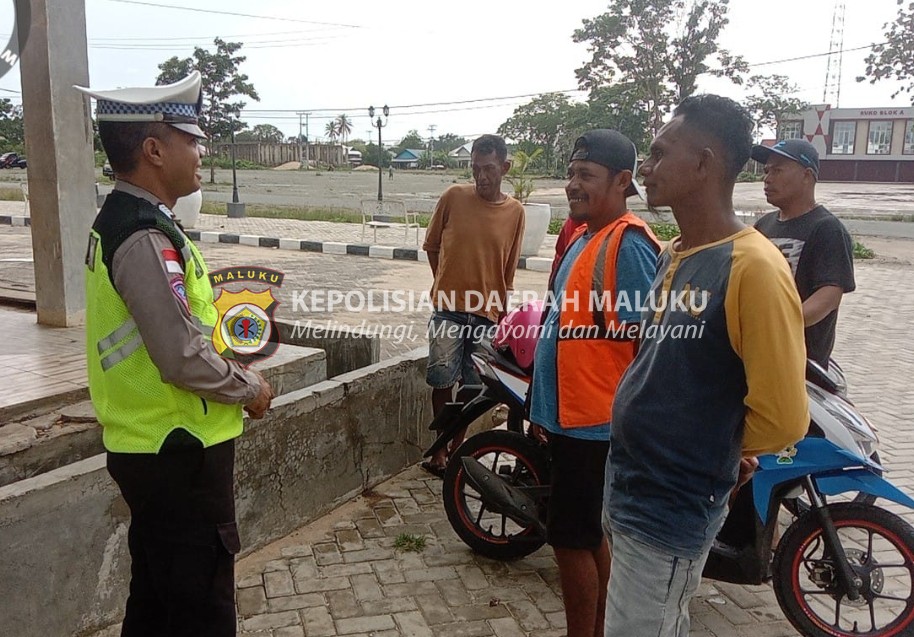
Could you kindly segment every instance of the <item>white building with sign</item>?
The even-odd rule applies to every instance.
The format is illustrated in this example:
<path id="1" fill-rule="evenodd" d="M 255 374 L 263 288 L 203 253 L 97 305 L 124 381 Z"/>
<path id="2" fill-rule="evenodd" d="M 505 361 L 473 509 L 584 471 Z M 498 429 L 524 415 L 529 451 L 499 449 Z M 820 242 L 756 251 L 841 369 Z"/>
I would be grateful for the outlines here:
<path id="1" fill-rule="evenodd" d="M 820 156 L 820 181 L 914 182 L 914 107 L 866 108 L 832 108 L 828 105 L 818 105 L 805 112 L 784 120 L 778 132 L 778 139 L 804 138 L 815 146 Z"/>

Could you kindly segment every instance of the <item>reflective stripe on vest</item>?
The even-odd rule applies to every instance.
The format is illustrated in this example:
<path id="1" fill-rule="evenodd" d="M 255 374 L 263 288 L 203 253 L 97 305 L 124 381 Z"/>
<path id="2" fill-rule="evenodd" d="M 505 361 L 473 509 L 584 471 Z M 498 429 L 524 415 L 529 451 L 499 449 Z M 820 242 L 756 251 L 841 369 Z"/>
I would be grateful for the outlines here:
<path id="1" fill-rule="evenodd" d="M 131 317 L 115 330 L 106 337 L 99 341 L 97 347 L 99 354 L 102 354 L 130 334 L 137 326 L 133 318 Z"/>
<path id="2" fill-rule="evenodd" d="M 102 357 L 100 363 L 103 371 L 107 371 L 114 366 L 128 357 L 143 345 L 143 341 L 137 329 L 134 336 L 121 346 L 113 350 L 108 354 Z"/>

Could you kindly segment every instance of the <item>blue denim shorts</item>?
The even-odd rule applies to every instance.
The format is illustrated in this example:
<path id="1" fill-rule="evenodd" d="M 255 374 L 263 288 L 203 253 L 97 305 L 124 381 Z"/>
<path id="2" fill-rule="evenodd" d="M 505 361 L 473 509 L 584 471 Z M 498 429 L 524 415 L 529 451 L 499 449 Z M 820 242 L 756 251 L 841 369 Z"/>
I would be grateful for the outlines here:
<path id="1" fill-rule="evenodd" d="M 604 630 L 605 637 L 688 637 L 690 625 L 689 603 L 700 583 L 707 552 L 700 559 L 694 560 L 679 558 L 617 531 L 608 535 L 612 558 L 612 564 L 607 594 Z"/>
<path id="2" fill-rule="evenodd" d="M 428 326 L 429 352 L 426 382 L 433 388 L 439 389 L 453 387 L 459 380 L 462 385 L 479 385 L 481 381 L 472 362 L 471 354 L 479 349 L 479 343 L 492 339 L 496 325 L 489 318 L 462 312 L 437 311 L 432 315 Z"/>
<path id="3" fill-rule="evenodd" d="M 612 554 L 612 564 L 608 589 L 604 625 L 604 637 L 688 637 L 690 625 L 689 602 L 700 584 L 702 572 L 710 550 L 710 543 L 698 559 L 687 559 L 673 555 L 667 551 L 647 544 L 619 530 L 612 531 L 608 503 L 614 480 L 610 457 L 606 462 L 602 524 Z"/>

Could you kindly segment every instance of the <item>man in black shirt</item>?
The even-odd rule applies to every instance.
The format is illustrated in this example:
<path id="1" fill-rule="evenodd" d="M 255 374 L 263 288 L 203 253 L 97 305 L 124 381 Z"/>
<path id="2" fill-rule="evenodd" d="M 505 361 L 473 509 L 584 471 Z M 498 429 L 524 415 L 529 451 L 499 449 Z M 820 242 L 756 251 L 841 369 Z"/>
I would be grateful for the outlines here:
<path id="1" fill-rule="evenodd" d="M 773 147 L 754 146 L 751 157 L 765 165 L 764 191 L 768 202 L 779 209 L 762 217 L 754 226 L 777 246 L 788 260 L 803 304 L 807 356 L 826 367 L 834 344 L 838 310 L 843 294 L 855 290 L 852 240 L 844 225 L 824 207 L 816 203 L 815 190 L 819 167 L 818 154 L 813 145 L 803 140 L 794 139 L 781 141 Z"/>

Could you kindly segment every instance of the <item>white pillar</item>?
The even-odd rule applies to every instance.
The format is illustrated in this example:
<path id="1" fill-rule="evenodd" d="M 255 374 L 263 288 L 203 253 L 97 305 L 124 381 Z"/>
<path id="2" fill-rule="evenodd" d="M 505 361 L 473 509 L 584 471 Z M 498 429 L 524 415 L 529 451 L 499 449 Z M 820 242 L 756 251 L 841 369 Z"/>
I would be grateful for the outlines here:
<path id="1" fill-rule="evenodd" d="M 61 327 L 83 324 L 85 317 L 84 260 L 89 229 L 96 214 L 95 175 L 89 100 L 71 87 L 75 84 L 89 86 L 85 9 L 84 0 L 31 0 L 31 27 L 27 43 L 21 52 L 20 65 L 25 131 L 38 320 L 42 324 Z"/>

